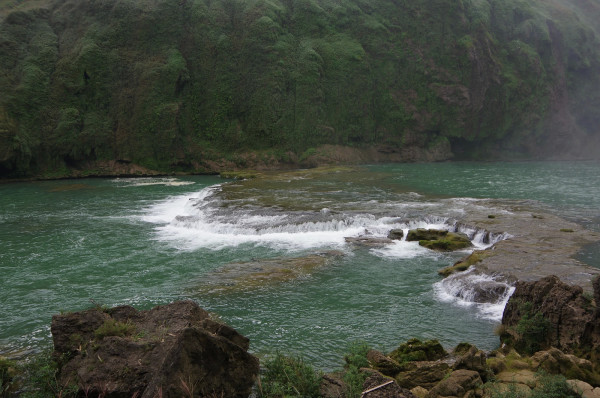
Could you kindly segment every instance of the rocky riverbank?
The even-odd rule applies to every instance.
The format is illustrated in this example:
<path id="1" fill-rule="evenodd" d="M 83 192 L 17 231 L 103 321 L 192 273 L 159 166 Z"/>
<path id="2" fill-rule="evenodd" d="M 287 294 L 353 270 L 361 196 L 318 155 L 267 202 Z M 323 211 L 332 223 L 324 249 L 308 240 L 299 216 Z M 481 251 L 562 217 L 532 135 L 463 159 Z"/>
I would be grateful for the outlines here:
<path id="1" fill-rule="evenodd" d="M 230 327 L 212 319 L 209 314 L 192 301 L 182 301 L 144 311 L 127 306 L 108 308 L 97 307 L 84 311 L 53 316 L 52 327 L 55 359 L 59 367 L 55 376 L 56 396 L 115 397 L 246 397 L 250 396 L 281 397 L 284 391 L 296 392 L 291 396 L 335 398 L 352 397 L 467 398 L 519 396 L 544 397 L 550 396 L 600 398 L 600 276 L 593 281 L 594 294 L 590 296 L 579 287 L 567 285 L 553 275 L 536 282 L 519 282 L 505 310 L 500 331 L 502 347 L 492 352 L 485 352 L 463 342 L 448 353 L 437 340 L 421 341 L 413 338 L 387 354 L 371 349 L 357 350 L 345 357 L 346 367 L 338 372 L 321 375 L 291 359 L 265 362 L 259 378 L 259 359 L 248 352 L 250 341 Z M 15 396 L 6 387 L 2 397 Z M 3 388 L 9 385 L 11 381 L 3 376 Z"/>

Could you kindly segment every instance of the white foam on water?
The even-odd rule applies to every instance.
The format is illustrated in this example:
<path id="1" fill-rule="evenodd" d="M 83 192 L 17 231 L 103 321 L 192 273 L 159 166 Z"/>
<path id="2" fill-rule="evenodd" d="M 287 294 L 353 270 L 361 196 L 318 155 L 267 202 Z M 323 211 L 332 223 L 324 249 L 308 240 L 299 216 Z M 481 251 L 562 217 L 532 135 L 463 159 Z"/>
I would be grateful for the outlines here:
<path id="1" fill-rule="evenodd" d="M 371 253 L 380 257 L 389 258 L 406 259 L 425 256 L 435 256 L 436 253 L 419 245 L 417 241 L 409 242 L 402 240 L 403 241 L 398 240 L 393 243 L 382 248 L 372 249 Z"/>
<path id="2" fill-rule="evenodd" d="M 167 199 L 160 201 L 149 207 L 144 210 L 144 215 L 141 217 L 142 221 L 159 224 L 169 223 L 176 219 L 179 216 L 188 216 L 196 213 L 194 204 L 199 202 L 214 194 L 215 186 L 204 188 L 204 189 L 198 192 L 185 194 L 167 198 Z"/>
<path id="3" fill-rule="evenodd" d="M 182 186 L 196 184 L 192 181 L 183 181 L 176 178 L 168 177 L 145 177 L 143 178 L 119 178 L 111 180 L 113 183 L 117 183 L 122 187 L 136 187 L 157 185 L 172 186 Z"/>
<path id="4" fill-rule="evenodd" d="M 183 250 L 194 250 L 205 248 L 217 250 L 249 243 L 270 246 L 280 249 L 297 250 L 312 248 L 339 246 L 345 245 L 345 236 L 357 236 L 365 229 L 358 227 L 336 230 L 321 228 L 317 225 L 310 226 L 306 225 L 299 225 L 297 231 L 287 231 L 282 227 L 278 232 L 276 228 L 264 230 L 258 230 L 251 228 L 244 228 L 236 224 L 210 223 L 198 222 L 195 229 L 171 224 L 157 228 L 157 234 L 160 240 L 171 242 L 177 247 Z"/>
<path id="5" fill-rule="evenodd" d="M 515 288 L 507 283 L 497 276 L 474 272 L 474 268 L 472 267 L 465 272 L 454 274 L 433 285 L 435 294 L 440 301 L 452 303 L 458 306 L 465 307 L 476 307 L 476 315 L 482 318 L 497 321 L 502 319 L 503 312 L 506 305 Z M 499 296 L 495 302 L 478 302 L 476 289 L 481 289 L 487 286 L 495 286 L 499 285 L 506 288 L 505 293 Z"/>

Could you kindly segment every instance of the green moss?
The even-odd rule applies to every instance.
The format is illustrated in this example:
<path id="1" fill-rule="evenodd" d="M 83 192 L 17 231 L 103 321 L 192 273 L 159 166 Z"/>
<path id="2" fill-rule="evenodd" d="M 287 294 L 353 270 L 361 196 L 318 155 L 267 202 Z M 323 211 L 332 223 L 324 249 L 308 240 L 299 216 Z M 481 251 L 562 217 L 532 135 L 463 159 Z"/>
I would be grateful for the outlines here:
<path id="1" fill-rule="evenodd" d="M 430 340 L 422 341 L 416 338 L 407 341 L 389 354 L 389 357 L 401 364 L 406 362 L 419 361 L 433 361 L 446 357 L 448 354 L 441 345 L 438 340 Z"/>
<path id="2" fill-rule="evenodd" d="M 444 268 L 438 271 L 439 275 L 446 277 L 454 273 L 463 271 L 467 270 L 470 266 L 475 264 L 492 255 L 493 255 L 493 252 L 488 250 L 476 250 L 465 258 L 457 262 L 453 265 L 449 267 Z"/>

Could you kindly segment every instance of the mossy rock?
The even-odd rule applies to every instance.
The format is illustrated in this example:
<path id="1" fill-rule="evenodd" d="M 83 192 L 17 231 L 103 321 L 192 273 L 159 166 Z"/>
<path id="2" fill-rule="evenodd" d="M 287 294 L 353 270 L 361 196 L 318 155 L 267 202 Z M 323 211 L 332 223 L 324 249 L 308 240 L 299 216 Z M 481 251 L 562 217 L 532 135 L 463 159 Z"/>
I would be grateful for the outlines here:
<path id="1" fill-rule="evenodd" d="M 418 244 L 429 249 L 439 251 L 454 251 L 464 249 L 472 246 L 471 242 L 468 239 L 464 241 L 460 239 L 447 239 L 442 239 L 429 241 L 421 240 Z"/>
<path id="2" fill-rule="evenodd" d="M 467 270 L 470 266 L 480 262 L 484 259 L 493 255 L 493 253 L 489 250 L 475 250 L 468 256 L 458 261 L 451 266 L 442 269 L 438 271 L 438 274 L 444 277 L 447 277 L 457 272 L 461 272 Z"/>
<path id="3" fill-rule="evenodd" d="M 449 235 L 449 231 L 443 230 L 429 229 L 419 228 L 417 229 L 409 230 L 406 240 L 409 241 L 428 241 L 444 239 Z"/>
<path id="4" fill-rule="evenodd" d="M 472 246 L 471 242 L 465 234 L 446 231 L 447 230 L 425 229 L 420 228 L 415 230 L 410 230 L 407 235 L 407 241 L 419 241 L 419 245 L 437 251 L 453 251 L 467 248 Z"/>
<path id="5" fill-rule="evenodd" d="M 220 173 L 220 177 L 226 179 L 244 180 L 257 178 L 259 175 L 259 173 L 254 171 L 224 171 Z"/>
<path id="6" fill-rule="evenodd" d="M 447 357 L 448 353 L 444 349 L 437 339 L 422 341 L 416 338 L 409 340 L 390 353 L 389 357 L 399 363 L 418 361 L 435 361 Z"/>

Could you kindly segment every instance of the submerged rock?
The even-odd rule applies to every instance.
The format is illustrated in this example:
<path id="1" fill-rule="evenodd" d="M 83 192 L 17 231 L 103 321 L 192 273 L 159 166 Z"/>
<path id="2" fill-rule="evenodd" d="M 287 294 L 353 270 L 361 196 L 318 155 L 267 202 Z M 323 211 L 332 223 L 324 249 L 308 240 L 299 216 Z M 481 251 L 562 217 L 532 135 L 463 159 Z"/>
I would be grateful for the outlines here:
<path id="1" fill-rule="evenodd" d="M 215 292 L 250 289 L 296 279 L 309 274 L 316 269 L 325 266 L 331 261 L 344 255 L 341 251 L 330 250 L 299 257 L 284 257 L 264 259 L 255 259 L 251 261 L 226 264 L 221 268 L 211 274 L 203 276 L 202 285 L 196 289 L 210 293 Z"/>
<path id="2" fill-rule="evenodd" d="M 53 316 L 51 329 L 54 343 L 54 356 L 67 359 L 60 369 L 59 382 L 63 385 L 71 384 L 79 386 L 79 396 L 133 397 L 150 398 L 157 396 L 172 398 L 185 396 L 196 397 L 207 396 L 248 397 L 258 373 L 259 364 L 257 358 L 247 352 L 249 340 L 228 326 L 211 320 L 208 313 L 192 301 L 181 301 L 144 311 L 138 311 L 128 305 L 106 310 L 98 308 L 80 312 Z"/>
<path id="3" fill-rule="evenodd" d="M 357 237 L 346 237 L 344 238 L 346 242 L 357 246 L 361 246 L 371 248 L 380 248 L 386 245 L 393 243 L 393 240 L 389 238 L 380 238 L 374 237 L 361 236 Z"/>

